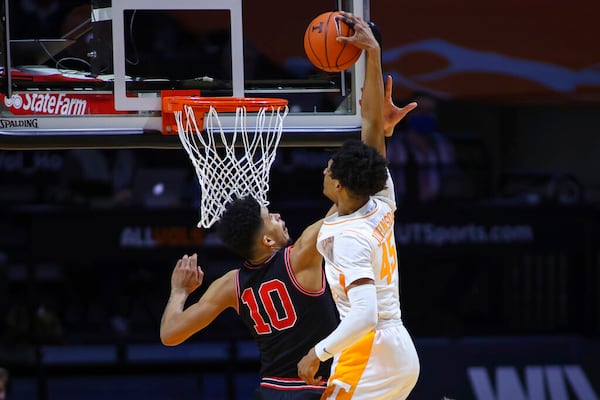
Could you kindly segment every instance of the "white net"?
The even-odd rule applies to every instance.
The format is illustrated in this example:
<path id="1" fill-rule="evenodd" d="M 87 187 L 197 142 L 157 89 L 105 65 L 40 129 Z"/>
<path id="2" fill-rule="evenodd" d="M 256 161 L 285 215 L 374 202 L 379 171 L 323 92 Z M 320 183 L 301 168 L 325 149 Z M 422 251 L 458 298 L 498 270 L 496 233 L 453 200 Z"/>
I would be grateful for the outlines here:
<path id="1" fill-rule="evenodd" d="M 200 217 L 198 227 L 208 228 L 218 221 L 229 201 L 250 195 L 265 206 L 269 204 L 267 197 L 270 169 L 274 161 L 282 133 L 283 121 L 288 112 L 288 107 L 265 106 L 256 113 L 254 130 L 247 127 L 247 113 L 245 107 L 237 107 L 233 132 L 225 133 L 217 111 L 211 106 L 204 119 L 204 132 L 199 126 L 192 107 L 185 105 L 182 112 L 177 110 L 174 114 L 180 140 L 193 164 L 201 188 Z"/>

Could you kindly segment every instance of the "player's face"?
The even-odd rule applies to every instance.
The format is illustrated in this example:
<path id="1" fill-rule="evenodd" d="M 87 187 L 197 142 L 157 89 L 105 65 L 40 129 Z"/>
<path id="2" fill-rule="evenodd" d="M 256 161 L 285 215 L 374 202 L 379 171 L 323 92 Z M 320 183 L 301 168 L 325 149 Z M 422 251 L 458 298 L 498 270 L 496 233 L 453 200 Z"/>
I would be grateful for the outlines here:
<path id="1" fill-rule="evenodd" d="M 331 170 L 330 168 L 333 162 L 333 161 L 329 159 L 327 167 L 323 171 L 324 178 L 323 181 L 323 191 L 324 195 L 335 203 L 335 189 L 337 185 L 337 180 L 331 177 Z"/>
<path id="2" fill-rule="evenodd" d="M 288 231 L 282 218 L 280 214 L 276 213 L 270 213 L 266 207 L 261 207 L 261 214 L 265 230 L 265 234 L 267 234 L 276 242 L 279 247 L 283 247 L 287 245 L 290 241 L 290 237 Z"/>

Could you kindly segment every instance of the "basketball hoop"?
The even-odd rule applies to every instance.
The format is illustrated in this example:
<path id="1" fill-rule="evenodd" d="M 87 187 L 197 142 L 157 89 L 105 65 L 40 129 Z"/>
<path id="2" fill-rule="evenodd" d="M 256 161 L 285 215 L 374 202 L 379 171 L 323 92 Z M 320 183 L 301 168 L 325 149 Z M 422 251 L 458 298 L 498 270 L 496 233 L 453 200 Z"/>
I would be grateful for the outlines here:
<path id="1" fill-rule="evenodd" d="M 201 190 L 200 219 L 198 227 L 208 228 L 218 221 L 227 204 L 234 199 L 251 195 L 264 206 L 268 205 L 269 175 L 282 134 L 283 121 L 288 112 L 287 99 L 182 96 L 163 96 L 163 134 L 177 134 L 194 167 Z M 223 127 L 220 113 L 236 113 L 231 133 Z M 256 113 L 254 130 L 248 128 L 249 112 Z"/>

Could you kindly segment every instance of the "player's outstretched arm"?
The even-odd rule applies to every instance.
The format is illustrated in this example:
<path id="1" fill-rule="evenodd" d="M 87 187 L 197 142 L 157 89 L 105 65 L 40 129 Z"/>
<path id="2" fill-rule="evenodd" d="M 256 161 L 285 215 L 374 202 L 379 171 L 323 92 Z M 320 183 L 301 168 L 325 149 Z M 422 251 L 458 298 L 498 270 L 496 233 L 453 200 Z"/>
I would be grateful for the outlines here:
<path id="1" fill-rule="evenodd" d="M 345 19 L 345 22 L 352 26 L 355 33 L 349 37 L 338 37 L 337 41 L 344 41 L 364 50 L 366 58 L 365 77 L 360 104 L 361 104 L 361 138 L 366 144 L 376 148 L 380 153 L 385 154 L 385 140 L 382 134 L 384 127 L 383 114 L 384 96 L 384 92 L 381 61 L 381 48 L 369 24 L 361 18 L 350 13 L 345 12 L 341 12 Z"/>
<path id="2" fill-rule="evenodd" d="M 185 306 L 188 296 L 202 284 L 204 273 L 197 263 L 197 254 L 190 256 L 185 255 L 177 261 L 171 277 L 171 293 L 161 319 L 160 330 L 161 341 L 164 345 L 173 346 L 183 342 L 195 333 L 206 327 L 224 310 L 228 307 L 237 307 L 237 299 L 235 289 L 235 270 L 229 272 L 213 282 L 198 301 L 186 309 Z"/>
<path id="3" fill-rule="evenodd" d="M 305 229 L 295 243 L 291 251 L 292 265 L 295 272 L 310 269 L 321 271 L 323 258 L 317 249 L 317 240 L 319 231 L 323 222 L 322 218 L 309 226 Z M 334 204 L 329 210 L 326 216 L 333 214 L 337 209 Z"/>

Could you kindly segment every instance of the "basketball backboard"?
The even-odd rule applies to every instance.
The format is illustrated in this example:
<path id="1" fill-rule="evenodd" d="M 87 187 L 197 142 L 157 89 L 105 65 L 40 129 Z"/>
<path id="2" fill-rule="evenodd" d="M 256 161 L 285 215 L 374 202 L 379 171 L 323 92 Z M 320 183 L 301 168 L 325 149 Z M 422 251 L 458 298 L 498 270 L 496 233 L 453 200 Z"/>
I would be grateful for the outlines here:
<path id="1" fill-rule="evenodd" d="M 14 59 L 5 60 L 1 99 L 0 132 L 0 148 L 129 147 L 180 147 L 177 136 L 162 134 L 161 91 L 166 90 L 199 90 L 202 96 L 265 97 L 288 99 L 289 112 L 284 123 L 281 146 L 319 146 L 339 143 L 350 137 L 357 137 L 360 127 L 360 107 L 358 97 L 364 76 L 364 56 L 349 70 L 339 73 L 325 73 L 314 68 L 304 53 L 303 38 L 306 27 L 315 16 L 326 11 L 344 9 L 368 19 L 368 0 L 307 0 L 295 3 L 293 12 L 283 12 L 281 2 L 273 0 L 171 0 L 167 2 L 146 0 L 91 0 L 90 34 L 76 39 L 80 44 L 51 55 L 41 64 L 23 65 Z M 9 29 L 4 29 L 3 48 L 11 45 L 16 54 L 14 46 L 21 38 L 11 37 Z M 234 117 L 223 115 L 222 122 L 226 131 L 233 123 Z M 5 0 L 4 11 L 10 24 L 11 15 Z M 65 61 L 81 60 L 74 68 Z M 69 41 L 70 37 L 60 37 L 52 40 Z"/>

